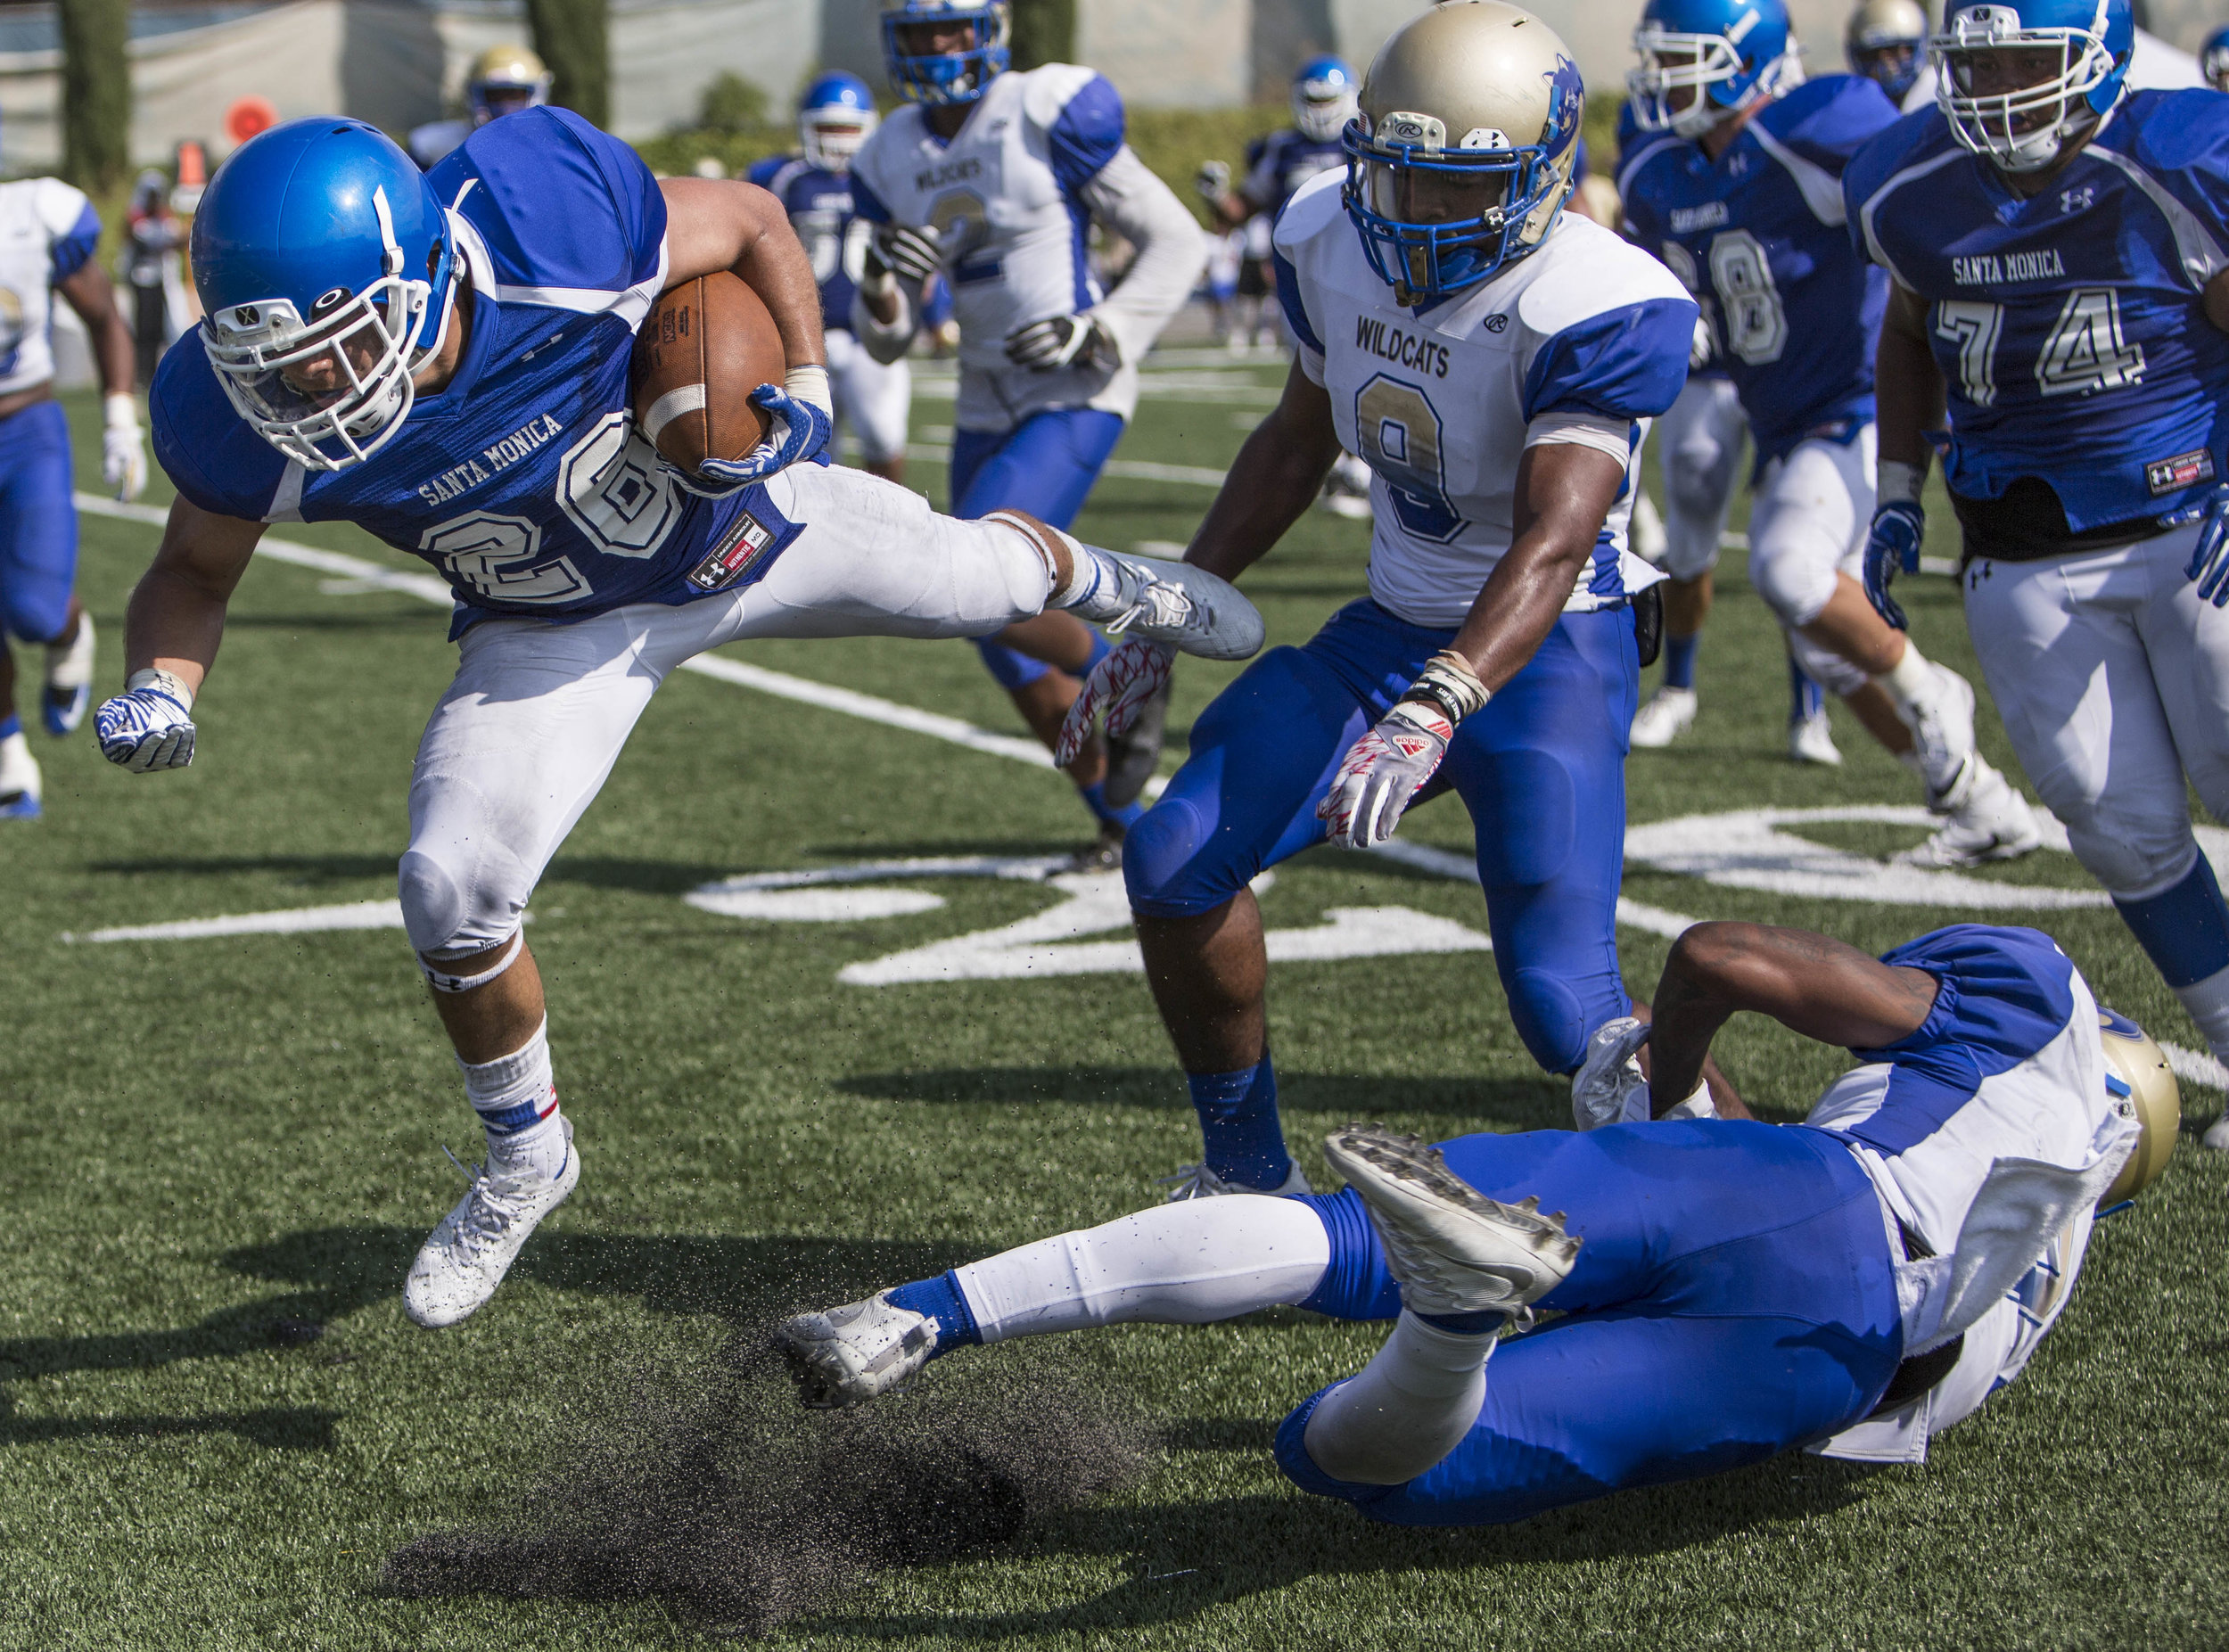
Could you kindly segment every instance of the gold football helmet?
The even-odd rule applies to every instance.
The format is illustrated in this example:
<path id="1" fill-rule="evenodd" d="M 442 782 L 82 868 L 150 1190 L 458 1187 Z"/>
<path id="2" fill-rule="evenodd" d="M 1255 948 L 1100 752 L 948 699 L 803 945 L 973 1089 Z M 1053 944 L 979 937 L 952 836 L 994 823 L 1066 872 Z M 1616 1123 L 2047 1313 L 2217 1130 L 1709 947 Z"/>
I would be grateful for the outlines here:
<path id="1" fill-rule="evenodd" d="M 2161 1048 L 2138 1025 L 2110 1010 L 2100 1009 L 2101 1039 L 2110 1084 L 2124 1086 L 2142 1129 L 2137 1147 L 2099 1203 L 2104 1207 L 2134 1196 L 2163 1175 L 2180 1131 L 2179 1085 Z"/>

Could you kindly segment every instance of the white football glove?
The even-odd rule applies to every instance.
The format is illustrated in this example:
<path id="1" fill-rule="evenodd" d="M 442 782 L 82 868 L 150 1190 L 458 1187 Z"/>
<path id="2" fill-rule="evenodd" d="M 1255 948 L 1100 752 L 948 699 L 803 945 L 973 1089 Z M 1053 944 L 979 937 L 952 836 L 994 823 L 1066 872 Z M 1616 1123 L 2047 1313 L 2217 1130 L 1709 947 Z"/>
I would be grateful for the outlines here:
<path id="1" fill-rule="evenodd" d="M 104 701 L 95 714 L 95 731 L 105 758 L 136 774 L 190 766 L 194 754 L 196 730 L 190 715 L 193 697 L 184 683 L 169 673 L 149 669 L 132 674 L 126 694 Z"/>
<path id="2" fill-rule="evenodd" d="M 1119 366 L 1121 358 L 1120 345 L 1090 312 L 1047 318 L 1017 329 L 1007 337 L 1004 347 L 1007 356 L 1015 365 L 1046 371 L 1057 370 L 1071 365 Z"/>
<path id="3" fill-rule="evenodd" d="M 1631 1016 L 1614 1019 L 1599 1027 L 1590 1040 L 1588 1057 L 1573 1081 L 1573 1110 L 1575 1128 L 1584 1132 L 1612 1124 L 1651 1122 L 1649 1081 L 1642 1073 L 1636 1056 L 1650 1034 L 1649 1024 Z M 1665 1120 L 1714 1118 L 1718 1116 L 1706 1083 L 1698 1082 L 1696 1092 L 1665 1114 Z"/>
<path id="4" fill-rule="evenodd" d="M 1199 196 L 1212 204 L 1219 201 L 1230 191 L 1231 169 L 1227 161 L 1218 159 L 1212 159 L 1202 163 L 1195 177 L 1195 188 Z"/>
<path id="5" fill-rule="evenodd" d="M 1428 703 L 1403 700 L 1349 748 L 1316 815 L 1328 823 L 1330 842 L 1344 848 L 1369 848 L 1391 839 L 1405 810 L 1439 767 L 1452 740 L 1455 727 L 1440 708 Z"/>
<path id="6" fill-rule="evenodd" d="M 1170 680 L 1177 651 L 1171 644 L 1134 637 L 1123 641 L 1090 672 L 1062 725 L 1054 752 L 1055 766 L 1065 768 L 1074 761 L 1090 734 L 1095 721 L 1103 718 L 1108 737 L 1117 738 L 1132 727 L 1147 705 Z"/>
<path id="7" fill-rule="evenodd" d="M 112 489 L 117 499 L 127 501 L 138 498 L 147 481 L 147 462 L 143 430 L 140 423 L 135 398 L 127 393 L 110 393 L 103 399 L 103 474 L 104 485 Z"/>
<path id="8" fill-rule="evenodd" d="M 931 226 L 914 228 L 893 225 L 881 225 L 875 228 L 868 245 L 870 275 L 876 265 L 917 285 L 939 273 L 943 263 L 940 233 Z"/>

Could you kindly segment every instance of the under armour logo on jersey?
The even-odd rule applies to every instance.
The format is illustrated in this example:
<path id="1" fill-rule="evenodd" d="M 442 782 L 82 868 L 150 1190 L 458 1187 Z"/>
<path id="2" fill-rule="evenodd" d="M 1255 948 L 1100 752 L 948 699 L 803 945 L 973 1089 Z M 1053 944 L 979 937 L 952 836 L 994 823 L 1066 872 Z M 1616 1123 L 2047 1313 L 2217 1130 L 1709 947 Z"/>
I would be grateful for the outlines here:
<path id="1" fill-rule="evenodd" d="M 2060 197 L 2062 216 L 2088 210 L 2093 203 L 2094 185 L 2083 185 L 2061 192 Z"/>

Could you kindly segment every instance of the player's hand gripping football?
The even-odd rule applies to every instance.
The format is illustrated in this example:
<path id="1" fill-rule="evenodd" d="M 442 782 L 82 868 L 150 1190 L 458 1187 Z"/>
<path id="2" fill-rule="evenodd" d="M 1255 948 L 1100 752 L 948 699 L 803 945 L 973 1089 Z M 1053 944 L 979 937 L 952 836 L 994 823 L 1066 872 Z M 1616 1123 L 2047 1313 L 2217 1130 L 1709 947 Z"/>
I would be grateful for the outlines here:
<path id="1" fill-rule="evenodd" d="M 1009 360 L 1018 366 L 1050 372 L 1072 365 L 1115 366 L 1120 365 L 1120 346 L 1093 314 L 1085 312 L 1044 319 L 1019 328 L 1008 335 L 1003 347 Z"/>
<path id="2" fill-rule="evenodd" d="M 126 693 L 103 702 L 95 714 L 95 730 L 104 757 L 135 774 L 187 767 L 193 759 L 196 730 L 190 715 L 193 695 L 180 680 L 166 672 L 146 670 L 134 674 Z"/>
<path id="3" fill-rule="evenodd" d="M 1146 706 L 1170 680 L 1177 650 L 1170 644 L 1133 637 L 1121 643 L 1090 672 L 1062 725 L 1054 753 L 1056 767 L 1068 768 L 1079 755 L 1096 722 L 1103 720 L 1109 737 L 1119 737 L 1132 727 Z"/>
<path id="4" fill-rule="evenodd" d="M 144 489 L 147 478 L 147 461 L 143 428 L 138 418 L 136 399 L 131 394 L 118 392 L 103 398 L 103 481 L 119 500 L 136 500 Z"/>
<path id="5" fill-rule="evenodd" d="M 1920 551 L 1926 530 L 1923 508 L 1915 501 L 1895 500 L 1880 505 L 1874 514 L 1864 553 L 1863 568 L 1865 594 L 1883 620 L 1900 631 L 1908 629 L 1906 616 L 1888 590 L 1896 571 L 1915 573 L 1919 571 Z"/>
<path id="6" fill-rule="evenodd" d="M 2229 605 L 2229 483 L 2216 488 L 2203 505 L 2200 530 L 2185 575 L 2197 585 L 2200 599 L 2219 608 Z"/>
<path id="7" fill-rule="evenodd" d="M 768 435 L 741 460 L 703 459 L 693 473 L 680 473 L 681 485 L 703 497 L 720 497 L 761 481 L 792 464 L 810 460 L 822 454 L 833 439 L 833 416 L 828 406 L 825 370 L 800 368 L 790 373 L 786 385 L 762 384 L 750 393 L 749 400 L 772 415 Z M 818 374 L 817 386 L 802 381 Z"/>

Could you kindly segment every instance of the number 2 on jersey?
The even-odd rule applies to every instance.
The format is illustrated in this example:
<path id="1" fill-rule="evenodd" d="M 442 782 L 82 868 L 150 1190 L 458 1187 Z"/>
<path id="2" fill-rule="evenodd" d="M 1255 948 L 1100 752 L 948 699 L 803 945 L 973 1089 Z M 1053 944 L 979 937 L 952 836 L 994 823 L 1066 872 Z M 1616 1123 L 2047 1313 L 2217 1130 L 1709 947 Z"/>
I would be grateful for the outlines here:
<path id="1" fill-rule="evenodd" d="M 2110 289 L 2078 289 L 2069 294 L 2059 316 L 2040 350 L 2034 369 L 2039 394 L 2047 397 L 2085 393 L 2139 384 L 2147 367 L 2143 347 L 2126 341 L 2116 292 Z M 2003 329 L 2003 306 L 1981 300 L 1944 300 L 1936 307 L 1936 336 L 1956 344 L 1962 393 L 1971 405 L 1983 407 L 1994 406 L 1998 391 L 1994 355 Z"/>
<path id="2" fill-rule="evenodd" d="M 1386 483 L 1396 514 L 1404 529 L 1419 538 L 1449 541 L 1465 524 L 1445 493 L 1442 421 L 1423 391 L 1411 385 L 1379 374 L 1357 392 L 1355 418 L 1358 454 Z"/>

